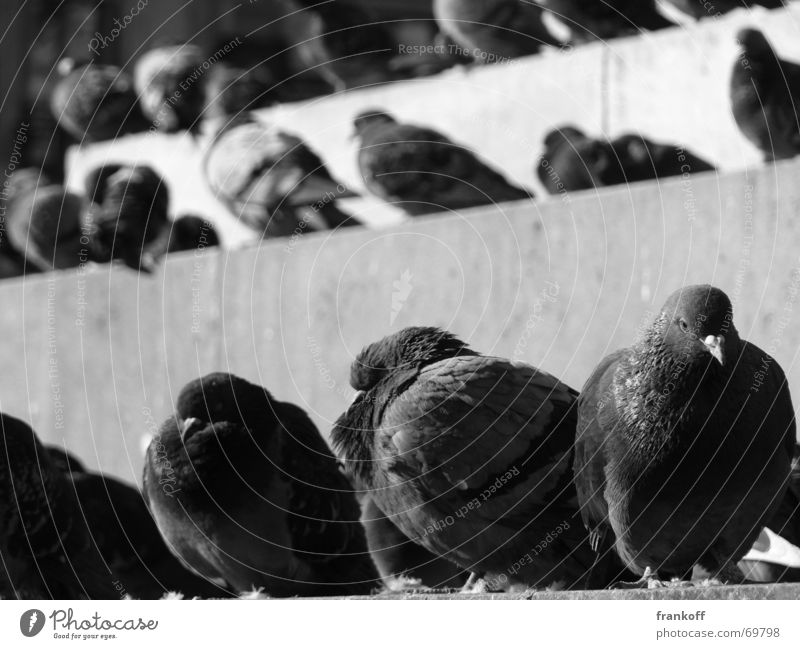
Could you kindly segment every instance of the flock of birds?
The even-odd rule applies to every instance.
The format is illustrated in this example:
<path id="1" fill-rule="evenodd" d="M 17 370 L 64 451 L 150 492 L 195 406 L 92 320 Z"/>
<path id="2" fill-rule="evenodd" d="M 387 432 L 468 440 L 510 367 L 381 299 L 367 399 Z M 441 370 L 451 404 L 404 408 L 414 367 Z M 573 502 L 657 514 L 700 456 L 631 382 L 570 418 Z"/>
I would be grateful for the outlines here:
<path id="1" fill-rule="evenodd" d="M 68 64 L 51 97 L 52 111 L 60 126 L 81 142 L 107 139 L 143 129 L 198 133 L 211 116 L 220 117 L 205 148 L 202 180 L 239 220 L 264 238 L 357 225 L 359 220 L 339 207 L 341 199 L 354 195 L 302 139 L 263 122 L 250 110 L 282 83 L 269 74 L 269 57 L 252 66 L 245 42 L 202 73 L 208 54 L 193 44 L 157 47 L 139 56 L 132 75 L 116 67 L 92 62 L 79 66 Z M 165 253 L 219 244 L 220 237 L 211 223 L 195 215 L 171 215 L 166 181 L 146 164 L 109 164 L 88 173 L 82 195 L 49 181 L 38 168 L 15 171 L 5 191 L 7 236 L 0 239 L 0 277 L 120 259 L 137 270 L 150 270 Z M 413 216 L 535 197 L 530 189 L 514 183 L 468 148 L 427 126 L 400 122 L 381 108 L 356 114 L 353 122 L 359 168 L 367 191 Z M 681 147 L 630 134 L 611 139 L 590 136 L 573 126 L 563 125 L 547 133 L 535 172 L 550 194 L 666 177 L 715 169 L 712 164 Z M 743 134 L 762 151 L 767 161 L 800 155 L 800 127 L 794 109 L 800 102 L 800 65 L 779 58 L 762 32 L 747 28 L 737 35 L 742 53 L 732 65 L 730 93 L 733 114 Z M 435 1 L 440 33 L 472 51 L 502 51 L 510 57 L 526 54 L 551 41 L 541 31 L 542 6 L 510 0 L 499 2 Z M 358 47 L 373 47 L 367 60 L 372 73 L 396 69 L 375 56 L 371 29 L 387 29 L 383 23 L 367 23 L 360 11 L 328 2 L 302 10 L 300 25 L 313 21 L 318 36 L 300 39 L 314 50 L 300 58 L 326 78 L 353 76 L 342 82 L 345 88 L 365 83 L 351 68 L 366 63 Z M 574 27 L 571 39 L 602 38 L 665 25 L 652 19 L 654 2 L 550 2 L 541 3 Z M 715 11 L 725 11 L 747 3 L 715 2 Z M 686 10 L 706 3 L 674 2 Z"/>
<path id="2" fill-rule="evenodd" d="M 658 587 L 800 579 L 800 448 L 787 378 L 776 361 L 737 333 L 728 296 L 710 285 L 679 288 L 631 346 L 604 357 L 579 393 L 553 376 L 528 364 L 481 354 L 445 330 L 423 326 L 406 328 L 365 347 L 352 362 L 349 379 L 356 396 L 329 432 L 334 455 L 303 408 L 277 400 L 264 388 L 227 373 L 211 373 L 185 385 L 146 450 L 142 490 L 84 468 L 65 448 L 44 446 L 27 424 L 6 414 L 0 417 L 4 444 L 0 445 L 0 596 L 31 598 L 160 597 L 167 591 L 194 597 L 265 596 L 337 596 L 375 593 L 382 589 L 447 589 L 467 592 Z"/>

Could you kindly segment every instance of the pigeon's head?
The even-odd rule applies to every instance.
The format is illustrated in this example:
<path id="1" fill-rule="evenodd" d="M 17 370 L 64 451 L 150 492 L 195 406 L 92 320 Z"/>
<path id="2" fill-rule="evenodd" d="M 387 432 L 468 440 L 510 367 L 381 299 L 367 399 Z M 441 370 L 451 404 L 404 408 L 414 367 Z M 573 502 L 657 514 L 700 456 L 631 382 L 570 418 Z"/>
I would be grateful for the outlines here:
<path id="1" fill-rule="evenodd" d="M 360 353 L 351 365 L 350 383 L 354 389 L 362 391 L 370 390 L 386 376 L 398 371 L 413 370 L 456 356 L 474 354 L 466 344 L 447 331 L 434 327 L 408 327 L 367 346 Z"/>
<path id="2" fill-rule="evenodd" d="M 709 285 L 695 285 L 682 288 L 672 294 L 667 300 L 657 321 L 660 335 L 663 335 L 663 345 L 686 364 L 691 366 L 706 365 L 712 360 L 724 367 L 737 357 L 740 340 L 733 322 L 732 305 L 727 295 L 719 289 Z"/>
<path id="3" fill-rule="evenodd" d="M 367 130 L 376 126 L 396 123 L 396 121 L 389 113 L 377 109 L 363 111 L 356 116 L 353 121 L 354 131 L 353 137 L 358 138 L 362 136 Z"/>
<path id="4" fill-rule="evenodd" d="M 773 51 L 767 39 L 761 31 L 753 28 L 746 28 L 739 31 L 736 37 L 742 48 L 748 55 L 755 56 L 761 54 L 767 54 Z"/>
<path id="5" fill-rule="evenodd" d="M 614 140 L 614 149 L 618 156 L 625 162 L 636 164 L 643 164 L 652 165 L 653 163 L 651 151 L 654 147 L 653 143 L 641 136 L 636 134 L 627 134 L 619 137 Z"/>
<path id="6" fill-rule="evenodd" d="M 205 375 L 186 384 L 181 390 L 176 401 L 176 415 L 184 421 L 192 419 L 197 420 L 194 429 L 190 426 L 184 431 L 183 436 L 189 435 L 204 423 L 229 422 L 254 427 L 274 423 L 276 419 L 272 398 L 267 390 L 229 373 L 218 372 Z"/>
<path id="7" fill-rule="evenodd" d="M 575 126 L 566 125 L 552 130 L 547 133 L 544 139 L 544 145 L 545 149 L 553 149 L 565 144 L 587 139 L 586 134 Z"/>
<path id="8" fill-rule="evenodd" d="M 151 502 L 155 501 L 188 504 L 209 500 L 224 508 L 238 497 L 237 490 L 231 486 L 247 482 L 252 484 L 259 480 L 269 481 L 273 476 L 271 471 L 264 469 L 270 465 L 264 458 L 278 458 L 280 451 L 280 440 L 278 435 L 259 435 L 240 423 L 227 421 L 208 422 L 195 417 L 182 417 L 177 413 L 163 422 L 148 446 L 145 458 L 145 487 Z"/>

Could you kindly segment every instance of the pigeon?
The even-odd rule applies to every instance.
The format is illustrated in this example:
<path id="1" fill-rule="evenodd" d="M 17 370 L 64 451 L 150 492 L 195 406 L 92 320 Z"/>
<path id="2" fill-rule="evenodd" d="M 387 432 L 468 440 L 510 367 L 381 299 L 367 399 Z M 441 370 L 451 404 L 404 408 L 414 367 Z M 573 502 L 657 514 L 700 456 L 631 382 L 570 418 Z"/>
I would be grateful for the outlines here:
<path id="1" fill-rule="evenodd" d="M 176 218 L 172 223 L 168 231 L 167 253 L 194 250 L 202 250 L 206 248 L 219 246 L 220 241 L 216 229 L 209 221 L 201 217 L 193 215 L 183 215 Z"/>
<path id="2" fill-rule="evenodd" d="M 615 158 L 620 161 L 626 181 L 633 182 L 657 179 L 716 170 L 713 165 L 701 157 L 679 145 L 655 142 L 636 134 L 625 134 L 610 141 Z"/>
<path id="3" fill-rule="evenodd" d="M 108 262 L 114 259 L 120 259 L 132 269 L 148 271 L 152 269 L 152 261 L 145 251 L 168 227 L 169 192 L 165 180 L 147 165 L 125 165 L 111 164 L 94 169 L 87 177 L 85 183 L 87 196 L 92 200 L 89 210 L 90 232 L 89 236 L 93 259 L 99 262 Z"/>
<path id="4" fill-rule="evenodd" d="M 588 379 L 579 399 L 575 465 L 575 477 L 583 518 L 595 546 L 602 552 L 615 550 L 631 571 L 642 577 L 639 584 L 658 585 L 666 578 L 688 578 L 696 564 L 718 581 L 738 583 L 744 578 L 737 564 L 771 520 L 786 491 L 795 439 L 795 417 L 786 377 L 777 362 L 753 344 L 740 339 L 733 322 L 732 304 L 724 292 L 707 284 L 680 288 L 669 297 L 658 315 L 631 348 L 621 349 L 603 359 Z"/>
<path id="5" fill-rule="evenodd" d="M 412 216 L 518 200 L 533 199 L 532 193 L 511 183 L 467 148 L 452 141 L 442 134 L 432 129 L 398 122 L 388 114 L 375 109 L 360 114 L 354 119 L 355 137 L 359 147 L 358 156 L 359 170 L 368 189 L 383 200 L 395 204 Z"/>
<path id="6" fill-rule="evenodd" d="M 537 53 L 543 45 L 559 45 L 558 41 L 551 35 L 542 21 L 543 8 L 535 4 L 518 0 L 434 0 L 434 14 L 441 31 L 452 39 L 459 49 L 479 63 L 496 63 Z"/>
<path id="7" fill-rule="evenodd" d="M 350 408 L 335 422 L 330 440 L 353 483 L 367 494 L 403 534 L 435 555 L 446 558 L 472 574 L 466 586 L 498 591 L 522 587 L 582 588 L 607 586 L 618 572 L 615 556 L 597 557 L 581 524 L 572 468 L 576 420 L 576 392 L 549 374 L 525 364 L 475 353 L 453 335 L 435 327 L 408 327 L 364 348 L 353 362 L 349 382 L 358 392 Z"/>
<path id="8" fill-rule="evenodd" d="M 742 49 L 741 55 L 734 64 L 730 85 L 730 92 L 733 115 L 738 126 L 747 139 L 760 149 L 766 162 L 794 157 L 800 153 L 800 123 L 797 115 L 800 104 L 800 64 L 780 60 L 761 31 L 747 28 L 740 31 L 737 36 Z"/>
<path id="9" fill-rule="evenodd" d="M 772 517 L 752 548 L 738 564 L 748 580 L 763 582 L 800 581 L 800 443 L 795 444 L 791 468 L 791 478 L 786 494 Z"/>
<path id="10" fill-rule="evenodd" d="M 301 408 L 275 400 L 265 389 L 230 374 L 214 373 L 188 383 L 178 395 L 175 415 L 164 422 L 147 451 L 143 483 L 155 521 L 173 551 L 193 571 L 239 592 L 260 588 L 269 596 L 369 594 L 380 582 L 368 551 L 354 493 L 313 423 Z"/>
<path id="11" fill-rule="evenodd" d="M 294 18 L 291 31 L 295 39 L 291 46 L 296 49 L 299 59 L 306 68 L 314 71 L 336 91 L 343 91 L 351 88 L 367 86 L 392 80 L 390 63 L 398 48 L 392 35 L 383 22 L 376 20 L 364 8 L 336 0 L 295 0 L 300 12 Z"/>
<path id="12" fill-rule="evenodd" d="M 78 501 L 82 517 L 103 560 L 114 576 L 114 584 L 119 596 L 127 596 L 137 599 L 159 599 L 167 592 L 179 592 L 188 597 L 218 597 L 231 596 L 225 590 L 187 570 L 171 552 L 164 541 L 150 513 L 142 493 L 137 488 L 110 477 L 76 468 L 70 460 L 70 469 L 66 472 Z"/>
<path id="13" fill-rule="evenodd" d="M 713 3 L 706 0 L 664 0 L 674 6 L 683 12 L 697 19 L 701 19 L 709 17 L 715 17 L 727 13 L 736 9 L 749 8 L 760 6 L 770 9 L 784 7 L 784 0 L 713 0 Z"/>
<path id="14" fill-rule="evenodd" d="M 639 33 L 643 30 L 656 30 L 674 26 L 674 24 L 658 12 L 655 0 L 536 0 L 540 4 L 569 29 L 573 44 L 602 40 Z"/>
<path id="15" fill-rule="evenodd" d="M 547 133 L 544 142 L 545 150 L 539 161 L 537 172 L 540 180 L 549 193 L 553 194 L 655 179 L 713 170 L 714 166 L 695 154 L 677 145 L 658 143 L 636 134 L 625 134 L 610 141 L 603 139 L 593 139 L 573 126 L 564 126 Z"/>
<path id="16" fill-rule="evenodd" d="M 168 133 L 185 130 L 194 133 L 199 131 L 206 99 L 205 81 L 206 77 L 202 68 L 205 61 L 203 50 L 198 46 L 190 44 L 156 47 L 144 53 L 136 62 L 133 75 L 135 87 L 143 113 L 157 130 Z"/>
<path id="17" fill-rule="evenodd" d="M 91 142 L 114 139 L 127 134 L 147 130 L 148 124 L 141 111 L 132 78 L 128 73 L 115 66 L 90 63 L 78 65 L 70 59 L 63 59 L 57 67 L 61 77 L 55 85 L 50 98 L 50 110 L 60 126 L 71 136 L 80 142 Z"/>
<path id="18" fill-rule="evenodd" d="M 53 463 L 35 433 L 26 423 L 7 414 L 0 414 L 0 432 L 2 436 L 0 447 L 0 582 L 0 599 L 112 599 L 117 597 L 112 575 L 100 556 L 82 519 L 79 504 L 66 476 Z"/>
<path id="19" fill-rule="evenodd" d="M 537 175 L 548 193 L 553 194 L 583 190 L 603 186 L 625 183 L 625 176 L 610 144 L 606 141 L 594 139 L 588 136 L 581 130 L 571 126 L 563 126 L 549 132 L 544 138 L 544 150 L 537 166 Z"/>
<path id="20" fill-rule="evenodd" d="M 364 526 L 369 551 L 381 577 L 387 585 L 391 586 L 396 580 L 405 578 L 417 583 L 423 588 L 433 590 L 462 588 L 470 575 L 455 564 L 432 553 L 410 539 L 381 511 L 372 498 L 366 496 L 362 505 L 362 515 L 361 520 Z"/>
<path id="21" fill-rule="evenodd" d="M 268 238 L 289 236 L 311 230 L 322 230 L 357 225 L 358 221 L 338 208 L 338 199 L 352 195 L 345 186 L 334 179 L 320 158 L 298 137 L 262 123 L 251 115 L 244 115 L 221 130 L 207 151 L 204 161 L 204 175 L 211 190 L 244 223 Z"/>
<path id="22" fill-rule="evenodd" d="M 5 228 L 9 243 L 24 259 L 25 273 L 71 268 L 79 266 L 90 259 L 87 237 L 87 205 L 83 197 L 66 189 L 60 185 L 47 185 L 20 190 L 9 203 Z"/>

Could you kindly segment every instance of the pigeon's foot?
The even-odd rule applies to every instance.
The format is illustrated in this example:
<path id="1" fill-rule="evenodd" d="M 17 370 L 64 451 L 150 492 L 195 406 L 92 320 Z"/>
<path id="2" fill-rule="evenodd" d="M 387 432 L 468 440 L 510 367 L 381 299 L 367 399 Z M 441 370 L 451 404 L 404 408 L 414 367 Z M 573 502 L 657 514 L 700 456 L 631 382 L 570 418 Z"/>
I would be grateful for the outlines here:
<path id="1" fill-rule="evenodd" d="M 460 591 L 463 594 L 484 594 L 492 591 L 488 582 L 483 576 L 473 572 L 468 579 Z"/>
<path id="2" fill-rule="evenodd" d="M 648 567 L 640 579 L 633 582 L 620 581 L 609 586 L 609 590 L 640 589 L 673 588 L 680 587 L 676 584 L 686 584 L 691 585 L 691 582 L 680 582 L 676 580 L 667 581 L 659 579 L 657 573 Z"/>

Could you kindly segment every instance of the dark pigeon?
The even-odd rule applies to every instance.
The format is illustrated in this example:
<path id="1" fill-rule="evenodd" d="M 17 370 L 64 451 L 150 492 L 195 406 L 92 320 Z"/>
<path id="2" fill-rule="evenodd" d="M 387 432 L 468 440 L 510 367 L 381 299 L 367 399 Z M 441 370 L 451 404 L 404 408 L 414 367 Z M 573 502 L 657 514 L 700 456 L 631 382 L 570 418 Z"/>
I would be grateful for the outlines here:
<path id="1" fill-rule="evenodd" d="M 166 421 L 148 448 L 143 483 L 155 520 L 171 548 L 188 567 L 208 579 L 219 580 L 238 592 L 261 587 L 270 596 L 369 594 L 380 582 L 369 555 L 354 493 L 313 423 L 301 408 L 275 400 L 266 390 L 229 374 L 216 373 L 188 383 L 178 395 L 175 415 Z"/>
<path id="2" fill-rule="evenodd" d="M 537 53 L 543 45 L 560 45 L 542 22 L 543 8 L 531 2 L 522 2 L 518 0 L 434 0 L 434 13 L 440 29 L 447 35 L 469 56 L 479 63 L 495 63 Z"/>
<path id="3" fill-rule="evenodd" d="M 80 506 L 68 479 L 50 459 L 47 451 L 27 424 L 9 415 L 0 415 L 0 518 L 0 599 L 115 599 L 118 595 L 113 583 L 114 578 L 96 548 L 81 515 Z"/>
<path id="4" fill-rule="evenodd" d="M 511 183 L 501 174 L 479 158 L 470 150 L 432 129 L 398 122 L 391 116 L 381 111 L 371 110 L 360 114 L 354 119 L 355 136 L 359 146 L 358 165 L 367 188 L 377 196 L 401 208 L 413 216 L 505 202 L 532 199 L 532 193 Z"/>
<path id="5" fill-rule="evenodd" d="M 169 230 L 167 253 L 195 250 L 202 250 L 206 248 L 220 246 L 220 240 L 215 228 L 208 220 L 194 215 L 183 215 L 178 217 L 173 221 Z"/>
<path id="6" fill-rule="evenodd" d="M 114 139 L 127 134 L 147 130 L 148 124 L 140 109 L 132 78 L 128 73 L 114 66 L 91 63 L 76 66 L 73 61 L 66 59 L 59 64 L 59 72 L 63 75 L 53 89 L 50 99 L 51 112 L 61 127 L 79 142 L 91 142 Z"/>
<path id="7" fill-rule="evenodd" d="M 137 59 L 134 70 L 134 83 L 144 115 L 157 130 L 169 133 L 184 130 L 196 133 L 200 129 L 206 98 L 205 84 L 207 79 L 203 65 L 206 59 L 203 50 L 198 46 L 190 44 L 157 47 L 147 51 Z"/>
<path id="8" fill-rule="evenodd" d="M 120 259 L 132 269 L 150 271 L 153 263 L 146 251 L 149 245 L 156 241 L 168 227 L 169 193 L 165 180 L 151 168 L 144 165 L 129 166 L 112 164 L 92 170 L 85 181 L 86 191 L 91 200 L 89 217 L 92 258 L 99 262 L 108 262 L 114 259 Z"/>
<path id="9" fill-rule="evenodd" d="M 303 232 L 358 225 L 357 221 L 339 208 L 338 199 L 353 194 L 332 177 L 322 160 L 298 137 L 262 123 L 249 114 L 233 122 L 219 133 L 208 150 L 204 162 L 204 174 L 210 189 L 237 216 L 246 224 L 262 234 L 263 238 L 281 237 Z"/>
<path id="10" fill-rule="evenodd" d="M 87 240 L 87 205 L 83 198 L 59 185 L 45 185 L 20 190 L 9 202 L 5 227 L 9 245 L 23 258 L 26 273 L 76 267 L 90 259 L 90 252 Z"/>
<path id="11" fill-rule="evenodd" d="M 800 582 L 800 444 L 795 444 L 789 487 L 777 510 L 749 553 L 740 561 L 739 565 L 748 580 L 763 582 Z"/>
<path id="12" fill-rule="evenodd" d="M 656 30 L 674 26 L 674 24 L 658 12 L 655 0 L 537 0 L 537 2 L 550 12 L 570 30 L 572 43 L 580 43 L 598 40 L 607 40 L 618 37 L 639 33 L 643 30 Z"/>
<path id="13" fill-rule="evenodd" d="M 733 66 L 730 88 L 733 115 L 740 130 L 763 154 L 766 161 L 770 161 L 790 158 L 800 154 L 800 124 L 798 114 L 800 103 L 800 65 L 779 59 L 762 32 L 754 29 L 744 29 L 738 33 L 737 38 L 742 48 L 741 54 Z"/>
<path id="14" fill-rule="evenodd" d="M 737 565 L 775 514 L 787 488 L 795 439 L 795 418 L 786 378 L 777 362 L 753 344 L 740 339 L 733 323 L 731 302 L 722 291 L 707 285 L 682 288 L 671 295 L 657 317 L 631 348 L 619 350 L 602 360 L 587 382 L 580 397 L 575 462 L 576 481 L 584 520 L 600 552 L 616 551 L 629 568 L 651 584 L 657 579 L 689 577 L 695 564 L 720 581 L 737 582 L 744 578 Z"/>
<path id="15" fill-rule="evenodd" d="M 516 586 L 569 588 L 604 587 L 619 573 L 615 556 L 599 557 L 590 549 L 588 536 L 582 526 L 572 472 L 577 393 L 550 375 L 528 365 L 476 353 L 452 335 L 434 327 L 410 327 L 366 347 L 352 364 L 350 383 L 359 392 L 349 409 L 337 420 L 330 438 L 349 475 L 403 534 L 436 555 L 448 559 L 484 581 L 489 590 L 505 590 Z"/>

